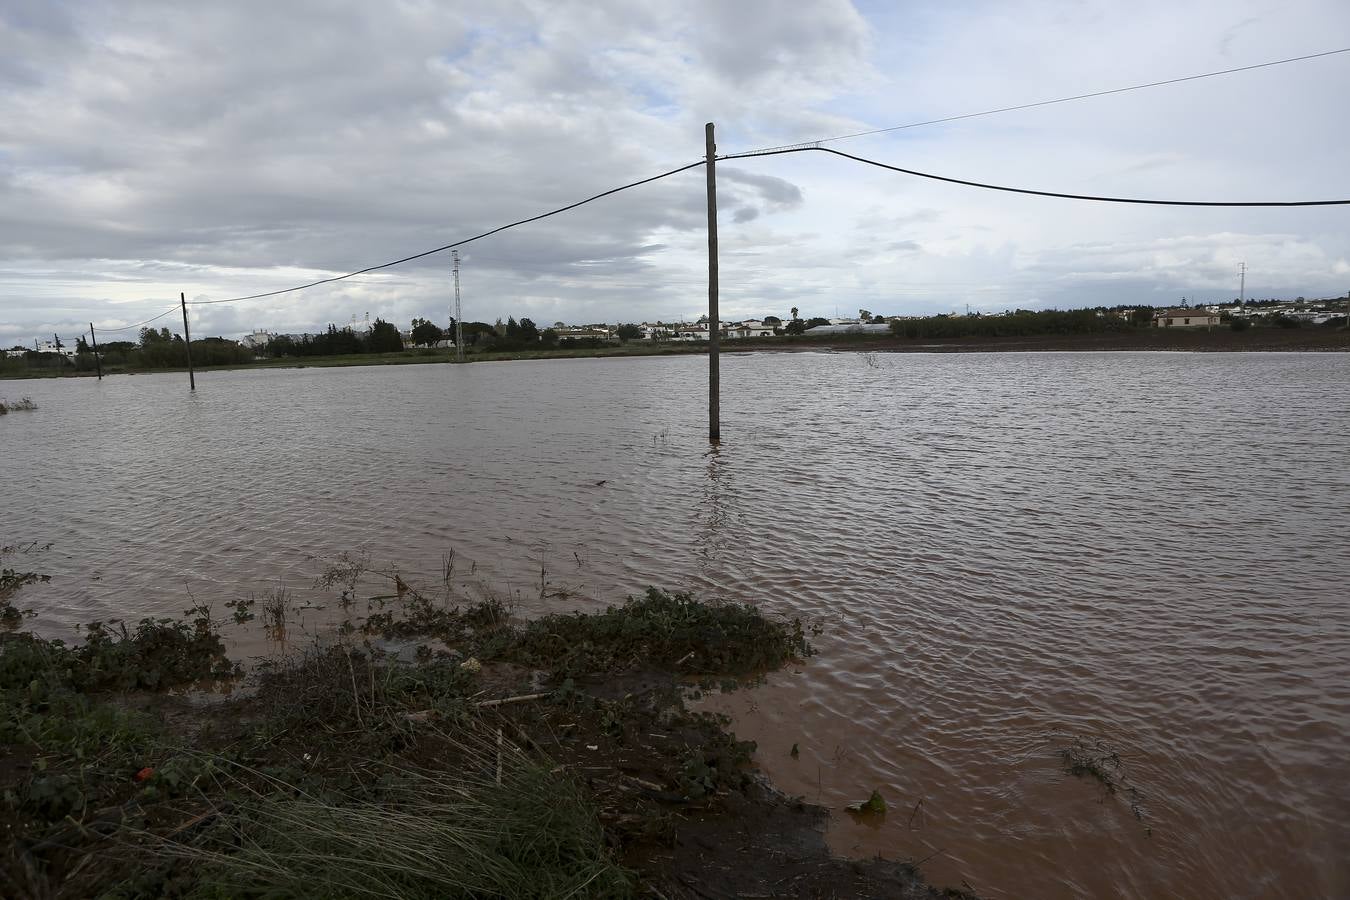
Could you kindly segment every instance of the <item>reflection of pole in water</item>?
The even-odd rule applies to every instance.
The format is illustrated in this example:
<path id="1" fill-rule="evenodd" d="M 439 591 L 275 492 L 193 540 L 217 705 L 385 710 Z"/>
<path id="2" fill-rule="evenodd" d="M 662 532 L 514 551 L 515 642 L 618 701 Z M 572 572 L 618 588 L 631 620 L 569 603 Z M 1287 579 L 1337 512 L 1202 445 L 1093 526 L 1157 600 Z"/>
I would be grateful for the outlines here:
<path id="1" fill-rule="evenodd" d="M 722 494 L 723 484 L 723 462 L 720 458 L 720 449 L 715 445 L 705 454 L 708 460 L 707 469 L 708 482 L 700 506 L 707 508 L 706 516 L 700 515 L 700 530 L 696 552 L 702 561 L 701 569 L 706 573 L 717 555 L 719 549 L 718 540 L 724 530 L 730 515 L 725 507 Z"/>

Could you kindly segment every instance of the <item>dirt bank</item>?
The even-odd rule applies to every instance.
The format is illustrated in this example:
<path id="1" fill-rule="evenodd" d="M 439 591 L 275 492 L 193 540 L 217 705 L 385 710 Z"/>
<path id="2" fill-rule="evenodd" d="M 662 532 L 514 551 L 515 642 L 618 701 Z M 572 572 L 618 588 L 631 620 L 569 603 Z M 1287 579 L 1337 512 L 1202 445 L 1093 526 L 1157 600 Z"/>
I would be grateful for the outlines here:
<path id="1" fill-rule="evenodd" d="M 800 623 L 772 621 L 752 608 L 651 591 L 605 613 L 560 615 L 519 624 L 495 601 L 460 607 L 449 593 L 423 595 L 392 575 L 393 592 L 357 600 L 363 572 L 337 567 L 330 582 L 345 587 L 338 602 L 348 616 L 335 643 L 284 656 L 240 682 L 208 606 L 196 606 L 183 621 L 95 627 L 77 647 L 20 633 L 0 635 L 0 830 L 0 894 L 19 897 L 276 897 L 280 896 L 521 897 L 945 897 L 906 862 L 840 860 L 829 855 L 821 832 L 828 812 L 778 793 L 753 772 L 753 746 L 736 740 L 726 720 L 688 710 L 685 698 L 810 655 Z M 264 600 L 231 603 L 229 615 L 285 638 L 286 624 Z M 204 679 L 231 687 L 224 696 L 199 691 Z"/>

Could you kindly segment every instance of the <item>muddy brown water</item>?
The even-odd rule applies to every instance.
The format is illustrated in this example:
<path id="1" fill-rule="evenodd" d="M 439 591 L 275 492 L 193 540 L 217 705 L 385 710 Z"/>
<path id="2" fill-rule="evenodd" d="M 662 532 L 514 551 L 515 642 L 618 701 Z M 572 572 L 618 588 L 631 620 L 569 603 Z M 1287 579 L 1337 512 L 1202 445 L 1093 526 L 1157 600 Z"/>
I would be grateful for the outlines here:
<path id="1" fill-rule="evenodd" d="M 915 858 L 938 884 L 968 883 L 987 898 L 1350 897 L 1350 554 L 1350 355 L 1105 353 L 915 355 L 761 353 L 723 359 L 723 446 L 711 451 L 705 439 L 706 361 L 697 358 L 580 360 L 415 367 L 206 372 L 191 395 L 181 374 L 0 383 L 0 396 L 33 396 L 41 409 L 0 418 L 0 543 L 52 542 L 19 560 L 54 576 L 19 595 L 48 634 L 91 620 L 179 614 L 193 598 L 215 604 L 283 584 L 301 604 L 332 599 L 310 587 L 327 558 L 352 550 L 429 581 L 453 548 L 461 590 L 510 597 L 521 614 L 598 606 L 652 583 L 745 601 L 819 625 L 818 657 L 770 677 L 762 688 L 712 699 L 759 748 L 757 761 L 782 789 L 836 809 L 829 839 L 839 853 Z M 1079 739 L 1118 752 L 1128 793 L 1065 775 L 1058 751 Z M 889 803 L 885 822 L 854 822 L 841 808 L 878 788 Z M 266 653 L 255 630 L 230 628 L 239 654 Z M 297 612 L 311 630 L 323 630 L 325 610 Z"/>

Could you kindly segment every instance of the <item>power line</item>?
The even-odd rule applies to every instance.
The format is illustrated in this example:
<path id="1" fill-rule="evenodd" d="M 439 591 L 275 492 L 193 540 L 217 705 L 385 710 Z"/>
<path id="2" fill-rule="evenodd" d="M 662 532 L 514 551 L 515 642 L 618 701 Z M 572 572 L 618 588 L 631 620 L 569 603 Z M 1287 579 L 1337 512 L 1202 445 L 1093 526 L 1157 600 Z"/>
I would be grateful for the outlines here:
<path id="1" fill-rule="evenodd" d="M 399 259 L 365 268 L 346 274 L 274 291 L 226 299 L 191 301 L 189 305 L 200 305 L 237 302 L 280 295 L 347 279 L 362 274 L 394 266 L 465 245 L 515 227 L 535 222 L 576 208 L 611 195 L 705 165 L 705 160 L 696 162 L 602 192 L 577 202 L 540 214 L 503 225 L 482 233 L 448 244 Z"/>
<path id="2" fill-rule="evenodd" d="M 1150 199 L 1087 195 L 1029 189 L 998 185 L 948 177 L 899 167 L 825 147 L 805 146 L 777 150 L 753 151 L 717 157 L 721 159 L 731 159 L 815 151 L 826 153 L 895 172 L 928 179 L 989 190 L 1056 198 L 1116 203 L 1169 206 L 1202 207 L 1297 207 L 1350 205 L 1350 199 L 1299 201 L 1194 201 Z"/>
<path id="3" fill-rule="evenodd" d="M 804 149 L 826 143 L 985 116 L 1128 92 L 1231 74 L 1350 52 L 1350 47 L 1229 69 L 1186 76 L 1148 83 L 1011 106 L 971 113 L 928 120 L 828 137 L 814 141 L 766 148 L 746 153 L 759 153 L 790 149 Z"/>
<path id="4" fill-rule="evenodd" d="M 937 175 L 895 166 L 821 146 L 817 144 L 743 152 L 718 156 L 718 160 L 734 159 L 813 151 L 823 152 L 895 172 L 960 185 L 998 191 L 1048 197 L 1105 202 L 1152 205 L 1206 207 L 1286 207 L 1350 205 L 1350 200 L 1292 201 L 1181 201 L 1084 195 L 1002 186 Z M 418 259 L 474 242 L 512 228 L 531 223 L 572 210 L 605 197 L 708 164 L 703 159 L 659 174 L 604 191 L 568 205 L 500 226 L 467 238 L 395 260 L 371 266 L 345 274 L 273 291 L 224 299 L 190 301 L 191 305 L 205 305 L 246 301 L 281 295 L 344 280 Z M 176 310 L 176 305 L 143 322 L 116 328 L 94 329 L 105 332 L 122 331 L 146 325 Z"/>
<path id="5" fill-rule="evenodd" d="M 157 320 L 169 314 L 178 310 L 179 306 L 175 305 L 153 317 L 142 322 L 131 325 L 122 326 L 114 328 L 95 328 L 94 331 L 107 333 L 123 331 L 141 327 Z"/>

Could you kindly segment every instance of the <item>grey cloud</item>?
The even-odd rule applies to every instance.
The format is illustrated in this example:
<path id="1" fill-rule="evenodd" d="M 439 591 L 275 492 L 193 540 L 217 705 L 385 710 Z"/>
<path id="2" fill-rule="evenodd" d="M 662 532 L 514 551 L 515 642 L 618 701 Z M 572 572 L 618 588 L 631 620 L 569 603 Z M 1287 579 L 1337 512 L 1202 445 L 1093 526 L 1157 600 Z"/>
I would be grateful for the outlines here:
<path id="1" fill-rule="evenodd" d="M 777 208 L 785 209 L 799 206 L 803 199 L 802 191 L 798 186 L 782 178 L 773 176 L 747 172 L 737 168 L 722 166 L 718 170 L 719 181 L 723 180 L 750 188 L 765 202 Z"/>
<path id="2" fill-rule="evenodd" d="M 1208 67 L 1226 25 L 1260 13 L 1258 0 L 1116 12 L 1108 3 L 1054 10 L 1023 0 L 978 17 L 952 3 L 865 7 L 866 18 L 844 0 L 692 4 L 518 0 L 388 4 L 318 0 L 185 4 L 154 0 L 0 0 L 0 287 L 0 338 L 102 321 L 112 325 L 185 289 L 210 299 L 271 289 L 415 253 L 700 158 L 703 122 L 715 120 L 723 150 L 805 139 L 1065 93 L 1064 72 L 1093 87 Z M 1239 256 L 1276 284 L 1310 295 L 1341 283 L 1349 237 L 1342 212 L 1272 211 L 1255 215 L 1095 208 L 1010 198 L 893 177 L 811 153 L 720 164 L 719 189 L 730 227 L 723 238 L 727 305 L 753 315 L 759 303 L 828 297 L 889 312 L 998 294 L 999 302 L 1059 301 L 1077 292 L 1160 295 L 1182 286 L 1219 290 Z M 1246 75 L 1240 84 L 1214 81 L 872 138 L 848 146 L 919 169 L 1086 192 L 1221 196 L 1241 191 L 1302 197 L 1345 193 L 1342 120 L 1319 111 L 1338 108 L 1342 58 Z M 699 310 L 704 264 L 703 172 L 697 169 L 465 247 L 466 301 L 479 319 L 523 308 L 550 310 L 550 319 L 670 317 Z M 283 324 L 291 331 L 383 308 L 391 315 L 446 314 L 448 279 L 444 253 L 379 275 L 265 302 L 198 308 L 207 331 Z M 1350 22 L 1350 8 L 1338 0 L 1308 0 L 1308 14 L 1232 30 L 1232 54 L 1270 57 Z M 1242 109 L 1259 109 L 1262 119 L 1233 129 Z M 1150 41 L 1163 31 L 1194 54 Z"/>
<path id="3" fill-rule="evenodd" d="M 846 78 L 868 46 L 869 30 L 863 17 L 845 0 L 798 5 L 788 14 L 776 0 L 743 0 L 731 4 L 720 0 L 702 0 L 695 4 L 699 21 L 705 23 L 698 45 L 703 57 L 735 84 L 782 76 L 784 70 L 826 80 Z"/>

